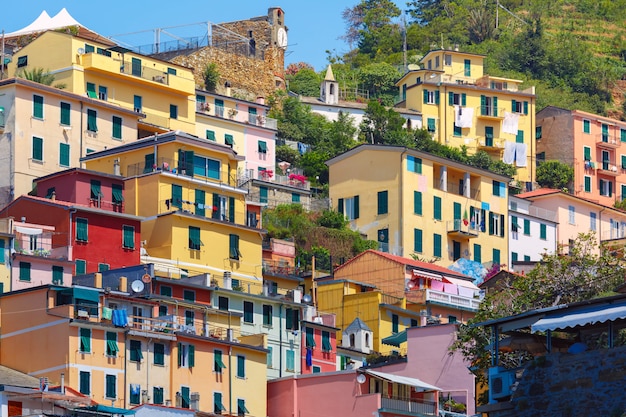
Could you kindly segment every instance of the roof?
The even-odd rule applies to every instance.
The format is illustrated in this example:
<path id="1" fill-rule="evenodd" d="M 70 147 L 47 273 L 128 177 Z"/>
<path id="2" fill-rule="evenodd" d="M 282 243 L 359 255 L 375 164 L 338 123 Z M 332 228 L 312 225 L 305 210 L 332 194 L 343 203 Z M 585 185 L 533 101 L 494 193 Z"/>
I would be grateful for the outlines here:
<path id="1" fill-rule="evenodd" d="M 525 199 L 526 198 L 530 198 L 540 196 L 560 193 L 562 191 L 558 189 L 545 188 L 541 188 L 535 190 L 523 193 L 517 194 L 516 197 Z"/>
<path id="2" fill-rule="evenodd" d="M 397 375 L 386 373 L 370 370 L 366 370 L 365 372 L 370 375 L 393 382 L 395 383 L 412 386 L 418 391 L 441 391 L 441 388 L 431 385 L 416 378 L 409 377 Z"/>
<path id="3" fill-rule="evenodd" d="M 39 388 L 39 379 L 5 366 L 0 366 L 0 380 L 2 385 L 7 385 L 30 388 Z"/>
<path id="4" fill-rule="evenodd" d="M 580 197 L 557 189 L 545 188 L 541 188 L 533 191 L 522 193 L 517 195 L 518 198 L 528 199 L 532 200 L 538 198 L 540 198 L 552 195 L 559 195 L 563 197 L 577 200 L 591 204 L 606 209 L 621 213 L 625 213 L 625 211 L 618 209 L 614 207 L 602 205 L 597 201 Z"/>
<path id="5" fill-rule="evenodd" d="M 344 331 L 344 333 L 351 333 L 356 332 L 360 330 L 369 331 L 373 331 L 368 327 L 366 323 L 362 321 L 359 317 L 356 317 Z"/>
<path id="6" fill-rule="evenodd" d="M 324 80 L 327 81 L 335 81 L 335 78 L 332 69 L 331 65 L 329 64 L 327 68 L 327 69 Z"/>
<path id="7" fill-rule="evenodd" d="M 64 170 L 59 171 L 43 176 L 34 179 L 33 182 L 37 182 L 49 179 L 54 177 L 67 175 L 75 173 L 78 174 L 83 174 L 93 176 L 95 177 L 108 178 L 121 181 L 122 183 L 124 179 L 121 175 L 117 175 L 105 173 L 98 171 L 75 167 Z"/>
<path id="8" fill-rule="evenodd" d="M 431 272 L 436 272 L 442 274 L 455 276 L 466 279 L 472 279 L 469 276 L 462 274 L 441 266 L 431 263 L 424 262 L 402 257 L 397 255 L 393 255 L 385 252 L 370 249 L 354 257 L 349 260 L 335 269 L 337 271 L 368 253 L 370 253 L 390 260 L 397 263 L 407 266 L 412 267 Z"/>
<path id="9" fill-rule="evenodd" d="M 316 105 L 330 108 L 335 107 L 343 109 L 349 109 L 360 110 L 365 111 L 367 107 L 367 103 L 362 103 L 350 101 L 340 100 L 335 104 L 325 103 L 321 98 L 317 97 L 302 96 L 298 96 L 301 102 L 311 105 Z M 389 107 L 389 108 L 400 114 L 407 115 L 421 116 L 422 113 L 418 111 L 410 109 L 398 107 Z"/>

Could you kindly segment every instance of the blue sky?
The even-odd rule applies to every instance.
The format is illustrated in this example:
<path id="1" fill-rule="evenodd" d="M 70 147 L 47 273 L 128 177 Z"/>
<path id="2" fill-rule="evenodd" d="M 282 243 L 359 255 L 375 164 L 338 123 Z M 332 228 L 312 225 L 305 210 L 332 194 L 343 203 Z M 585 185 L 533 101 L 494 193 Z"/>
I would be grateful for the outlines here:
<path id="1" fill-rule="evenodd" d="M 186 25 L 203 22 L 219 23 L 247 19 L 251 17 L 266 15 L 269 7 L 281 7 L 285 13 L 285 21 L 289 29 L 288 47 L 285 63 L 304 61 L 313 65 L 318 72 L 327 65 L 325 50 L 334 50 L 340 54 L 348 51 L 348 45 L 338 38 L 345 33 L 345 25 L 341 17 L 343 9 L 357 5 L 360 0 L 320 0 L 313 2 L 298 0 L 285 0 L 281 2 L 261 0 L 229 0 L 221 1 L 209 0 L 204 2 L 188 0 L 162 1 L 112 0 L 96 3 L 83 0 L 35 0 L 24 3 L 17 1 L 5 1 L 1 8 L 0 19 L 0 29 L 8 33 L 19 30 L 34 21 L 44 9 L 51 17 L 65 7 L 74 18 L 84 26 L 105 36 L 134 33 L 123 37 L 114 37 L 118 41 L 127 42 L 134 46 L 150 43 L 154 38 L 152 29 Z M 196 35 L 202 32 L 203 26 L 196 25 L 167 29 L 172 33 L 183 37 Z M 405 5 L 405 1 L 395 1 L 401 7 Z"/>

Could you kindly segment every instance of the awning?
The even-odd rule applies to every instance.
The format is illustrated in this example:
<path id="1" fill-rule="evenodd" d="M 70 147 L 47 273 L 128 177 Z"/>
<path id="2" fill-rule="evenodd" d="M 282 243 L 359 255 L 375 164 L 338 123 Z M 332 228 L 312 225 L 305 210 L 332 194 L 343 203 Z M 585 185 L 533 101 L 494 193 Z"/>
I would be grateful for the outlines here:
<path id="1" fill-rule="evenodd" d="M 267 146 L 266 142 L 262 141 L 258 141 L 258 151 L 262 153 L 266 153 L 267 151 Z"/>
<path id="2" fill-rule="evenodd" d="M 592 307 L 574 312 L 569 313 L 565 311 L 549 315 L 539 320 L 531 326 L 531 332 L 535 332 L 560 329 L 572 328 L 578 326 L 600 323 L 622 319 L 626 319 L 626 305 L 609 305 L 604 307 Z"/>
<path id="3" fill-rule="evenodd" d="M 29 235 L 40 235 L 43 233 L 43 229 L 39 228 L 33 228 L 21 226 L 15 226 L 15 231 L 22 234 Z"/>
<path id="4" fill-rule="evenodd" d="M 380 372 L 369 370 L 365 370 L 366 373 L 391 382 L 407 385 L 414 387 L 417 391 L 441 391 L 441 389 L 437 387 L 424 382 L 416 378 L 407 377 L 403 376 Z"/>
<path id="5" fill-rule="evenodd" d="M 76 408 L 75 411 L 94 411 L 100 413 L 105 413 L 113 415 L 117 414 L 118 415 L 135 415 L 135 411 L 131 410 L 102 405 L 98 404 L 98 405 L 86 407 Z"/>
<path id="6" fill-rule="evenodd" d="M 396 347 L 400 347 L 401 343 L 403 343 L 407 341 L 407 333 L 405 329 L 404 331 L 397 333 L 382 339 L 382 343 L 388 345 L 394 346 Z"/>
<path id="7" fill-rule="evenodd" d="M 75 299 L 78 299 L 95 303 L 99 303 L 99 293 L 98 291 L 81 288 L 66 288 L 60 291 L 65 295 L 71 296 Z"/>
<path id="8" fill-rule="evenodd" d="M 442 275 L 440 274 L 431 273 L 424 271 L 413 269 L 412 272 L 413 277 L 418 277 L 437 280 L 442 282 Z"/>
<path id="9" fill-rule="evenodd" d="M 453 278 L 445 276 L 444 275 L 444 279 L 449 282 L 456 285 L 472 289 L 478 291 L 480 290 L 480 288 L 476 286 L 473 282 L 461 279 Z"/>

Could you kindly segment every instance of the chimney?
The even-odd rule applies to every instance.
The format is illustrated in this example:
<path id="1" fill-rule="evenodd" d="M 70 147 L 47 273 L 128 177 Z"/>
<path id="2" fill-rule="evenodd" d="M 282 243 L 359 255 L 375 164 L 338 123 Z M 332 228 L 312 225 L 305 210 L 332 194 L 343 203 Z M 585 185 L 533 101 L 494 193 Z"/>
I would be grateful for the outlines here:
<path id="1" fill-rule="evenodd" d="M 264 105 L 265 103 L 265 98 L 262 96 L 258 96 L 256 99 L 256 103 L 259 104 Z"/>
<path id="2" fill-rule="evenodd" d="M 54 200 L 52 201 L 56 200 L 56 191 L 52 191 L 51 196 L 51 200 Z"/>
<path id="3" fill-rule="evenodd" d="M 63 373 L 61 373 L 61 393 L 64 394 L 65 394 L 65 374 Z"/>
<path id="4" fill-rule="evenodd" d="M 94 274 L 94 284 L 95 288 L 102 288 L 102 274 L 98 272 Z"/>
<path id="5" fill-rule="evenodd" d="M 205 273 L 205 285 L 208 287 L 212 286 L 211 285 L 211 274 L 209 273 Z"/>
<path id="6" fill-rule="evenodd" d="M 127 277 L 122 276 L 122 277 L 119 278 L 119 291 L 126 292 L 128 292 Z"/>
<path id="7" fill-rule="evenodd" d="M 225 89 L 225 95 L 229 97 L 231 96 L 231 85 L 229 81 L 226 81 L 224 85 Z"/>

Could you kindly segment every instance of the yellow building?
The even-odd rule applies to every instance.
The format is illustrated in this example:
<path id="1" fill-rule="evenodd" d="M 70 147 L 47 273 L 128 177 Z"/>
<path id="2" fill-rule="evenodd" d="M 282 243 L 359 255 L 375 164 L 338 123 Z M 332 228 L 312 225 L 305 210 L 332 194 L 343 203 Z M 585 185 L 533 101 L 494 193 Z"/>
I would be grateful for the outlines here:
<path id="1" fill-rule="evenodd" d="M 379 145 L 360 145 L 328 161 L 329 171 L 329 192 L 333 207 L 348 218 L 351 228 L 360 232 L 368 238 L 379 242 L 379 250 L 408 258 L 412 253 L 424 260 L 432 260 L 439 265 L 447 267 L 462 257 L 482 263 L 491 261 L 500 264 L 506 257 L 508 245 L 508 234 L 505 220 L 508 215 L 508 177 L 425 153 L 402 147 Z"/>
<path id="2" fill-rule="evenodd" d="M 237 187 L 237 165 L 243 159 L 229 147 L 179 132 L 169 132 L 119 147 L 90 154 L 83 159 L 88 168 L 102 172 L 120 174 L 125 177 L 125 212 L 147 217 L 142 224 L 143 260 L 183 273 L 187 271 L 217 273 L 232 272 L 232 277 L 247 282 L 261 283 L 262 278 L 262 240 L 264 232 L 258 228 L 248 226 L 250 219 L 246 210 L 245 198 L 247 191 Z"/>
<path id="3" fill-rule="evenodd" d="M 142 55 L 115 44 L 109 40 L 92 32 L 79 28 L 77 35 L 63 31 L 50 30 L 39 34 L 33 34 L 31 42 L 24 42 L 25 36 L 20 36 L 15 39 L 8 37 L 5 41 L 9 52 L 13 48 L 13 58 L 7 69 L 10 78 L 21 72 L 40 68 L 54 75 L 54 85 L 63 84 L 65 90 L 135 111 L 145 116 L 141 119 L 139 138 L 155 132 L 161 132 L 171 130 L 181 130 L 195 134 L 195 83 L 192 70 L 176 64 Z"/>
<path id="4" fill-rule="evenodd" d="M 397 106 L 422 112 L 424 126 L 439 143 L 454 147 L 465 146 L 470 154 L 482 150 L 488 152 L 493 158 L 514 165 L 517 169 L 516 179 L 523 182 L 534 182 L 535 162 L 535 97 L 534 86 L 520 91 L 521 80 L 502 78 L 484 74 L 483 55 L 472 54 L 449 50 L 437 50 L 428 52 L 421 61 L 422 69 L 407 72 L 396 84 L 399 88 L 402 102 Z"/>

